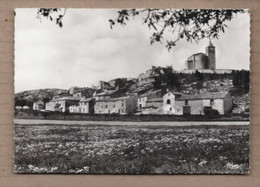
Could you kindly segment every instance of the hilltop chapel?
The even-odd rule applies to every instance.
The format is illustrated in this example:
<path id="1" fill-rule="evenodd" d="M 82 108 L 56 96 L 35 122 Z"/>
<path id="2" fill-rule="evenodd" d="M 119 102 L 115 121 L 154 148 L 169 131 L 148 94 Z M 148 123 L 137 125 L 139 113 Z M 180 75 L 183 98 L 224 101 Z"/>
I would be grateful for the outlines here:
<path id="1" fill-rule="evenodd" d="M 215 70 L 216 68 L 215 48 L 215 45 L 214 47 L 211 41 L 210 41 L 208 46 L 206 48 L 206 54 L 204 53 L 198 53 L 194 54 L 187 59 L 185 63 L 185 69 L 188 70 L 204 70 L 206 69 L 211 70 Z"/>

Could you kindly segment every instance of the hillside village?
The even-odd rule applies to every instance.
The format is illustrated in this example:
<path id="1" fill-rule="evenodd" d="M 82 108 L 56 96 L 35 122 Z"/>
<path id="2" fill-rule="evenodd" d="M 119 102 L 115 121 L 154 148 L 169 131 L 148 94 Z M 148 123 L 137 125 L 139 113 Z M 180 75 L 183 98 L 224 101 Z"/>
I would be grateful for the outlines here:
<path id="1" fill-rule="evenodd" d="M 119 114 L 123 115 L 127 114 L 144 115 L 154 114 L 163 115 L 204 115 L 208 112 L 213 112 L 222 115 L 230 113 L 235 113 L 240 114 L 249 112 L 249 71 L 227 70 L 222 70 L 216 69 L 215 48 L 211 42 L 206 48 L 206 54 L 202 53 L 195 54 L 189 57 L 185 63 L 185 69 L 180 71 L 174 70 L 171 66 L 167 67 L 153 67 L 145 72 L 140 74 L 137 78 L 119 78 L 108 81 L 100 81 L 99 85 L 91 88 L 85 87 L 72 87 L 67 90 L 59 89 L 45 89 L 21 92 L 15 95 L 15 110 L 33 110 L 55 112 L 92 114 Z"/>

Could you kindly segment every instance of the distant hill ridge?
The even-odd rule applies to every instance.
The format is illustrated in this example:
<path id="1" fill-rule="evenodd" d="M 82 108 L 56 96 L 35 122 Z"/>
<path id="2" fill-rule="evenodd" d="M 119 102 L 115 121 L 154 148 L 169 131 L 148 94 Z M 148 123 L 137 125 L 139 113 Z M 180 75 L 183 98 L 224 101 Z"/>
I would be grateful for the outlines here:
<path id="1" fill-rule="evenodd" d="M 66 93 L 68 91 L 64 89 L 54 88 L 47 88 L 45 89 L 39 89 L 23 91 L 15 94 L 15 99 L 23 99 L 28 100 L 33 102 L 34 101 L 43 100 L 47 98 L 50 99 L 54 96 L 58 95 L 62 93 Z"/>

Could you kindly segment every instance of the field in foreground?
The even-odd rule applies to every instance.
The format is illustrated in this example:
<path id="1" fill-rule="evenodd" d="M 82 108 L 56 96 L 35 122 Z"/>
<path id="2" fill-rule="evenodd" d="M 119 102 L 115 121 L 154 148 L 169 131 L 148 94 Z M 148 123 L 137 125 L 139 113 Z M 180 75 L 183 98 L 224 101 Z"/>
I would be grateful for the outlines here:
<path id="1" fill-rule="evenodd" d="M 138 126 L 122 125 L 110 126 L 97 124 L 84 126 L 80 125 L 21 125 L 15 124 L 15 152 L 14 169 L 16 173 L 85 173 L 100 174 L 104 173 L 111 174 L 182 174 L 187 173 L 206 174 L 204 173 L 217 174 L 227 173 L 234 174 L 246 174 L 249 170 L 249 126 L 196 126 L 192 127 L 156 126 Z"/>

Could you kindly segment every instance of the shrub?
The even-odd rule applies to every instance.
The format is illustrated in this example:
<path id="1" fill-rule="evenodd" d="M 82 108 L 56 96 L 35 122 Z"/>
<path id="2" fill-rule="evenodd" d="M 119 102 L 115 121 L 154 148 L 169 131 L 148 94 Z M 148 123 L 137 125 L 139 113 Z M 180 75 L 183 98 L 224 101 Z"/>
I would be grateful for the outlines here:
<path id="1" fill-rule="evenodd" d="M 219 114 L 218 110 L 210 108 L 205 108 L 203 111 L 206 116 L 214 117 L 219 115 Z"/>

